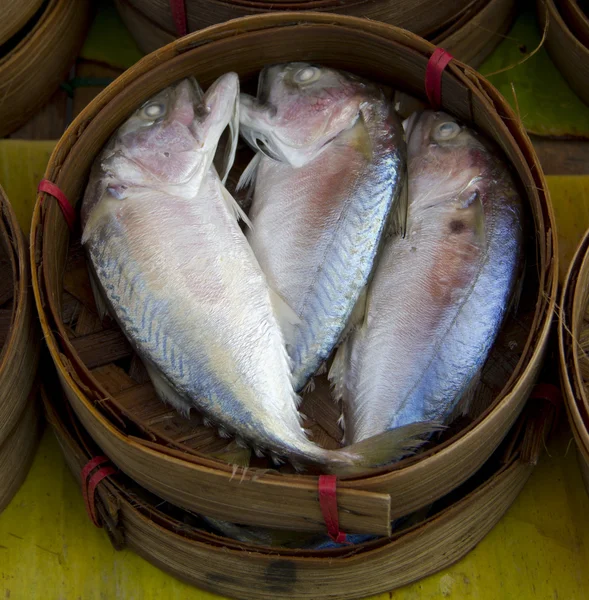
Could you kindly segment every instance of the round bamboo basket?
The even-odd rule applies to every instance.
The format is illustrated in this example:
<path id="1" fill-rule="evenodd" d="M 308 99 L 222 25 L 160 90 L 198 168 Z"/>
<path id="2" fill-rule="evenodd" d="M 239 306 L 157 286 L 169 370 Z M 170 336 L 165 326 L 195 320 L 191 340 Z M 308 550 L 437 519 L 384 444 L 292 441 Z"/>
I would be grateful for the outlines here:
<path id="1" fill-rule="evenodd" d="M 1 187 L 0 189 L 0 510 L 7 504 L 25 476 L 36 445 L 38 431 L 34 387 L 40 347 L 39 328 L 34 311 L 32 293 L 30 289 L 29 264 L 25 242 L 14 213 Z"/>
<path id="2" fill-rule="evenodd" d="M 515 10 L 515 0 L 472 0 L 452 3 L 423 0 L 406 3 L 377 0 L 370 2 L 354 0 L 294 1 L 271 2 L 262 0 L 255 2 L 237 0 L 229 1 L 190 0 L 186 3 L 189 31 L 194 31 L 233 18 L 282 10 L 307 10 L 311 8 L 324 11 L 331 10 L 335 12 L 382 21 L 406 29 L 424 37 L 445 48 L 460 60 L 476 68 L 501 40 L 511 25 Z M 141 49 L 147 54 L 174 41 L 178 36 L 174 24 L 169 1 L 115 0 L 120 15 Z"/>
<path id="3" fill-rule="evenodd" d="M 537 5 L 539 18 L 541 27 L 544 28 L 548 17 L 548 27 L 546 39 L 546 46 L 551 58 L 571 87 L 575 92 L 585 103 L 589 104 L 589 46 L 581 37 L 577 37 L 575 32 L 589 30 L 589 22 L 584 12 L 580 10 L 565 13 L 564 5 L 568 4 L 569 8 L 576 3 L 550 0 L 538 0 Z M 575 23 L 576 27 L 573 31 L 562 16 L 567 14 L 570 23 Z"/>
<path id="4" fill-rule="evenodd" d="M 66 76 L 83 42 L 89 21 L 90 0 L 49 0 L 21 40 L 0 56 L 0 135 L 2 137 L 17 129 L 29 119 L 34 113 L 46 103 Z M 21 2 L 12 2 L 11 5 L 21 6 Z"/>
<path id="5" fill-rule="evenodd" d="M 317 476 L 270 472 L 266 463 L 234 475 L 231 465 L 212 457 L 221 443 L 211 430 L 179 416 L 158 400 L 121 332 L 97 322 L 78 232 L 71 237 L 55 200 L 39 196 L 33 219 L 31 254 L 34 290 L 45 338 L 55 362 L 62 387 L 84 427 L 119 468 L 148 490 L 185 509 L 232 522 L 305 531 L 323 531 L 325 527 L 317 497 Z M 520 413 L 536 379 L 544 353 L 555 301 L 558 270 L 554 221 L 544 177 L 526 132 L 498 91 L 472 69 L 455 61 L 443 74 L 443 107 L 495 140 L 513 166 L 527 204 L 530 224 L 526 251 L 529 257 L 519 309 L 507 320 L 483 374 L 474 409 L 467 420 L 445 432 L 446 437 L 421 454 L 364 477 L 341 479 L 338 485 L 341 528 L 348 533 L 390 534 L 390 520 L 410 513 L 449 493 L 476 472 L 499 444 Z M 80 114 L 57 145 L 44 176 L 58 185 L 74 205 L 82 197 L 91 163 L 109 137 L 135 107 L 158 90 L 188 73 L 194 74 L 205 87 L 226 70 L 237 71 L 246 84 L 265 64 L 287 60 L 309 60 L 349 70 L 423 99 L 425 68 L 434 46 L 411 33 L 384 24 L 337 15 L 314 13 L 279 13 L 225 23 L 185 37 L 143 59 L 110 86 Z M 325 393 L 326 382 L 318 378 L 316 391 L 304 399 L 302 411 L 311 418 L 308 427 L 334 441 L 337 437 L 333 404 Z"/>
<path id="6" fill-rule="evenodd" d="M 42 423 L 39 412 L 37 396 L 33 394 L 18 422 L 0 447 L 0 513 L 7 506 L 24 481 L 27 475 L 36 451 Z"/>
<path id="7" fill-rule="evenodd" d="M 578 248 L 569 268 L 561 295 L 561 309 L 559 315 L 559 346 L 562 388 L 565 392 L 568 417 L 577 444 L 579 461 L 586 485 L 589 491 L 589 357 L 587 341 L 589 337 L 589 229 Z"/>
<path id="8" fill-rule="evenodd" d="M 501 446 L 480 471 L 455 493 L 435 504 L 413 524 L 387 538 L 337 550 L 291 550 L 247 544 L 213 534 L 203 528 L 197 515 L 183 512 L 147 492 L 121 473 L 102 480 L 96 489 L 95 505 L 99 523 L 106 531 L 114 547 L 119 550 L 128 547 L 159 568 L 191 584 L 225 596 L 250 600 L 273 599 L 311 600 L 321 596 L 346 600 L 390 591 L 448 567 L 473 549 L 497 523 L 521 491 L 540 455 L 554 412 L 554 406 L 536 401 L 530 403 Z M 93 458 L 103 454 L 76 419 L 63 396 L 53 392 L 49 395 L 42 393 L 46 413 L 69 467 L 80 484 L 82 468 Z"/>
<path id="9" fill-rule="evenodd" d="M 19 2 L 5 2 L 2 8 L 2 19 L 0 23 L 0 46 L 7 42 L 22 29 L 26 26 L 29 21 L 34 17 L 36 12 L 41 8 L 44 0 L 23 0 Z"/>
<path id="10" fill-rule="evenodd" d="M 564 20 L 572 32 L 585 47 L 589 47 L 589 17 L 577 0 L 561 0 L 559 7 Z"/>

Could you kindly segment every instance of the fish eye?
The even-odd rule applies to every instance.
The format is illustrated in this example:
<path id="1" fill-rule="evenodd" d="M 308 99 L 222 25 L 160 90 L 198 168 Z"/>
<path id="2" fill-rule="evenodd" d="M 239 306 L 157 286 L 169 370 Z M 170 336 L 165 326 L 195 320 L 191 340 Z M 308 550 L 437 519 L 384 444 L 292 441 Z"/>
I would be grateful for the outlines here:
<path id="1" fill-rule="evenodd" d="M 320 69 L 313 67 L 306 67 L 299 70 L 294 76 L 294 82 L 301 84 L 306 84 L 311 83 L 315 81 L 320 77 L 321 73 Z"/>
<path id="2" fill-rule="evenodd" d="M 163 103 L 149 103 L 144 106 L 142 110 L 143 116 L 144 116 L 151 120 L 156 119 L 162 116 L 165 112 L 165 107 Z"/>
<path id="3" fill-rule="evenodd" d="M 453 139 L 461 131 L 461 127 L 456 123 L 451 121 L 447 121 L 442 123 L 435 128 L 433 136 L 436 141 L 440 141 Z"/>

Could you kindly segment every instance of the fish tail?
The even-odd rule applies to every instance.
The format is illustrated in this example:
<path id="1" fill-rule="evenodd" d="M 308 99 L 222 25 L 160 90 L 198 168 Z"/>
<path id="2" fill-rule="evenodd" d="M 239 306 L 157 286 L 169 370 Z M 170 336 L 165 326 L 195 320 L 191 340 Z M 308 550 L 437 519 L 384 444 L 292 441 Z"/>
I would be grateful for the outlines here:
<path id="1" fill-rule="evenodd" d="M 330 473 L 340 476 L 349 476 L 358 475 L 394 462 L 413 453 L 426 442 L 429 435 L 443 428 L 439 422 L 416 422 L 393 429 L 337 450 L 329 451 L 325 467 Z"/>

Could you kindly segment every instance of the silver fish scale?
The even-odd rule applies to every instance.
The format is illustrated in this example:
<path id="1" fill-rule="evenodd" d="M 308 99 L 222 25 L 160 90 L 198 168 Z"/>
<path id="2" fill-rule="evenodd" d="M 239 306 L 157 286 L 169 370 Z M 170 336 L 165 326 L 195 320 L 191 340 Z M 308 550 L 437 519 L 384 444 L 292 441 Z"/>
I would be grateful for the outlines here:
<path id="1" fill-rule="evenodd" d="M 294 365 L 293 376 L 295 388 L 300 389 L 328 357 L 340 336 L 361 291 L 367 283 L 385 224 L 395 197 L 393 191 L 397 182 L 401 162 L 398 156 L 391 153 L 384 160 L 380 171 L 381 177 L 371 177 L 372 185 L 359 197 L 354 195 L 348 199 L 338 227 L 335 231 L 331 245 L 325 256 L 324 265 L 313 286 L 309 288 L 301 312 L 305 327 L 297 327 L 290 350 Z"/>

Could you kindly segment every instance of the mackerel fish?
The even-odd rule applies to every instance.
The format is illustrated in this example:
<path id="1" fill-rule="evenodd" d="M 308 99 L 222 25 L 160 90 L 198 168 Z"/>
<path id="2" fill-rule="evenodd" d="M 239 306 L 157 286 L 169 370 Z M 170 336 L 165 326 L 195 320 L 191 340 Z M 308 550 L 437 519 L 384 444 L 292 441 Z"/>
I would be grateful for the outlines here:
<path id="1" fill-rule="evenodd" d="M 387 239 L 369 288 L 364 319 L 338 350 L 329 374 L 338 398 L 342 398 L 346 443 L 354 443 L 390 429 L 417 422 L 443 424 L 454 410 L 465 410 L 474 385 L 506 315 L 522 263 L 522 204 L 515 184 L 506 166 L 483 138 L 448 115 L 440 112 L 425 111 L 414 115 L 407 122 L 409 203 L 406 236 L 393 235 Z"/>
<path id="2" fill-rule="evenodd" d="M 292 361 L 294 388 L 300 391 L 324 363 L 345 332 L 369 279 L 382 235 L 391 212 L 401 207 L 401 184 L 405 171 L 405 144 L 402 126 L 392 106 L 378 87 L 347 73 L 305 63 L 290 63 L 266 67 L 260 74 L 257 98 L 241 94 L 240 132 L 257 153 L 241 180 L 242 186 L 253 181 L 253 198 L 249 216 L 253 225 L 247 236 L 270 285 L 292 309 L 298 318 L 284 331 L 287 349 Z"/>

